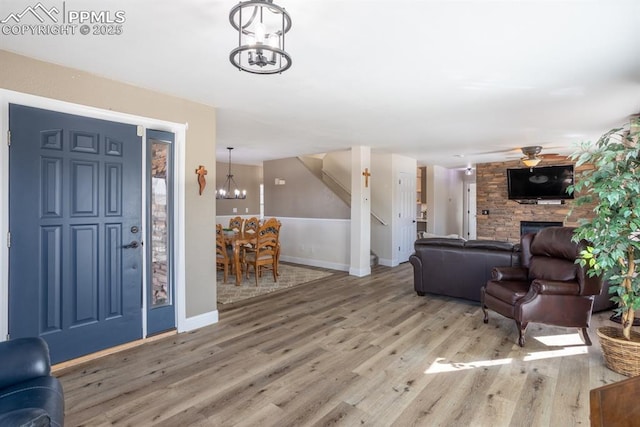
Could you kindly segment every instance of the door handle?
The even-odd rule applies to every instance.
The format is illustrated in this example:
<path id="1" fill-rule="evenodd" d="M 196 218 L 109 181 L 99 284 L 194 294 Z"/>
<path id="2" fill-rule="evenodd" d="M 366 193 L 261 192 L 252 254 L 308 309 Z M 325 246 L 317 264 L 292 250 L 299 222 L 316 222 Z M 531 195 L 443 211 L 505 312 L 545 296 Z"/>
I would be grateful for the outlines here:
<path id="1" fill-rule="evenodd" d="M 135 240 L 130 243 L 126 245 L 123 246 L 124 249 L 134 249 L 139 247 L 139 243 Z"/>

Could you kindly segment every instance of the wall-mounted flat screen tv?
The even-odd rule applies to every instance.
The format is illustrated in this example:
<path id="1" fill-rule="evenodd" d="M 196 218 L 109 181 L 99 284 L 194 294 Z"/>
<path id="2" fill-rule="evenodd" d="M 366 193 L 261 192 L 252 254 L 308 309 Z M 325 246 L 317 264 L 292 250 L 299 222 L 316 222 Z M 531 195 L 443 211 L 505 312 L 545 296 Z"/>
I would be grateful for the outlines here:
<path id="1" fill-rule="evenodd" d="M 567 193 L 567 187 L 573 184 L 574 174 L 574 170 L 573 165 L 564 165 L 562 166 L 549 166 L 529 168 L 507 169 L 508 198 L 514 200 L 552 200 L 573 199 L 573 194 Z"/>

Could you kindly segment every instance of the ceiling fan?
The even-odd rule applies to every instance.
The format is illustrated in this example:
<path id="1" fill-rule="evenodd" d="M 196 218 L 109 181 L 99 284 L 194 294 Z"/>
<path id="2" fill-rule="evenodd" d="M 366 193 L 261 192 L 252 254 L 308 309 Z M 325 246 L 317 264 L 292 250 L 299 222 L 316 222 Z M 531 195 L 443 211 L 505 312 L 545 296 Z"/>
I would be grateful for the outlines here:
<path id="1" fill-rule="evenodd" d="M 525 156 L 519 159 L 525 166 L 530 167 L 534 167 L 538 165 L 543 159 L 560 158 L 564 158 L 565 157 L 555 153 L 545 154 L 541 154 L 542 146 L 537 145 L 535 146 L 529 146 L 521 147 L 522 154 Z"/>

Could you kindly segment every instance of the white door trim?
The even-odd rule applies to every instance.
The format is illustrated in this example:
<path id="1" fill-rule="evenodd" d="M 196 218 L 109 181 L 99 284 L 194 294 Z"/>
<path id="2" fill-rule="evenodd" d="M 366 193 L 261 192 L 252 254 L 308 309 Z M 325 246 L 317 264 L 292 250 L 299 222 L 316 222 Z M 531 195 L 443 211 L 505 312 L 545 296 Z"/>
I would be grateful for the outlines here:
<path id="1" fill-rule="evenodd" d="M 141 181 L 144 185 L 146 170 L 146 129 L 148 128 L 175 133 L 175 169 L 174 192 L 175 196 L 174 213 L 175 222 L 174 233 L 175 250 L 174 267 L 176 282 L 176 328 L 183 331 L 188 323 L 186 318 L 185 273 L 184 269 L 185 263 L 185 198 L 184 189 L 180 184 L 185 182 L 186 132 L 188 125 L 96 108 L 17 92 L 0 88 L 0 235 L 5 242 L 0 243 L 0 341 L 5 341 L 8 333 L 8 284 L 9 250 L 6 243 L 9 229 L 9 149 L 8 144 L 9 110 L 10 103 L 99 119 L 141 126 L 143 142 L 142 170 Z M 143 295 L 143 336 L 146 336 L 146 295 Z M 143 202 L 142 206 L 146 206 L 145 186 L 143 185 Z M 145 216 L 143 212 L 143 230 L 146 230 Z M 143 292 L 146 292 L 146 283 L 143 283 Z"/>

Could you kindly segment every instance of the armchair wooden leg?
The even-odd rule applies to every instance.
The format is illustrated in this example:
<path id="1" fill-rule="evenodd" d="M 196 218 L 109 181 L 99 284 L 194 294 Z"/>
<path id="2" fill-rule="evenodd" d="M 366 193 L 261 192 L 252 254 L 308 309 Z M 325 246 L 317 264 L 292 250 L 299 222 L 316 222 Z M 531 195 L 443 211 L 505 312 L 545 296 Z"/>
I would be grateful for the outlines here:
<path id="1" fill-rule="evenodd" d="M 519 336 L 518 343 L 520 347 L 524 347 L 526 330 L 528 325 L 528 322 L 520 322 L 516 321 L 517 326 L 518 328 Z"/>
<path id="2" fill-rule="evenodd" d="M 592 346 L 592 343 L 588 334 L 588 328 L 581 328 L 584 341 L 587 346 Z"/>

